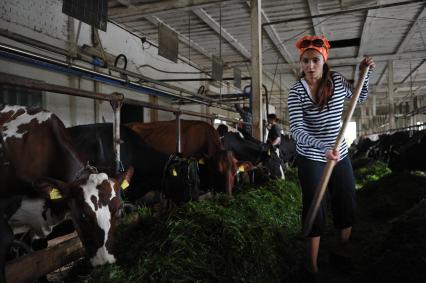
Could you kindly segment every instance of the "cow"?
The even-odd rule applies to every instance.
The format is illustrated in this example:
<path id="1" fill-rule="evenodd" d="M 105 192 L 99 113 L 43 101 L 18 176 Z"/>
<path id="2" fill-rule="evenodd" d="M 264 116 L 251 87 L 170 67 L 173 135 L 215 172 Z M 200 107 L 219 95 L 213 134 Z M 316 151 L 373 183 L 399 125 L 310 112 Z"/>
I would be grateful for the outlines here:
<path id="1" fill-rule="evenodd" d="M 409 170 L 418 170 L 422 171 L 426 170 L 426 130 L 412 132 L 410 136 L 404 140 L 403 139 L 397 143 L 392 144 L 389 154 L 389 165 L 390 169 L 394 171 Z M 408 135 L 410 132 L 404 132 Z"/>
<path id="2" fill-rule="evenodd" d="M 216 191 L 221 191 L 231 195 L 237 170 L 237 161 L 231 152 L 224 150 L 220 142 L 219 135 L 213 126 L 203 121 L 181 120 L 181 155 L 186 158 L 196 157 L 202 160 L 200 167 L 201 188 L 211 188 Z M 176 121 L 165 121 L 146 123 L 130 123 L 124 125 L 138 134 L 143 141 L 157 150 L 166 154 L 172 154 L 176 152 Z"/>
<path id="3" fill-rule="evenodd" d="M 379 136 L 377 135 L 371 135 L 369 136 L 361 137 L 356 140 L 351 146 L 349 150 L 350 154 L 351 160 L 355 160 L 368 157 L 370 153 L 371 149 L 379 140 Z"/>
<path id="4" fill-rule="evenodd" d="M 115 178 L 109 178 L 107 174 L 97 172 L 94 168 L 85 166 L 76 152 L 64 125 L 57 116 L 43 109 L 4 105 L 0 107 L 0 199 L 6 200 L 21 196 L 15 204 L 16 211 L 6 211 L 8 225 L 15 233 L 27 231 L 31 231 L 36 237 L 44 237 L 49 234 L 53 227 L 70 216 L 92 266 L 115 262 L 115 257 L 111 252 L 114 227 L 118 218 L 121 204 L 120 193 L 120 186 L 124 181 L 129 182 L 132 174 L 132 168 Z M 2 219 L 4 225 L 5 218 Z M 1 233 L 3 238 L 3 229 Z"/>
<path id="5" fill-rule="evenodd" d="M 388 164 L 389 168 L 394 171 L 409 170 L 426 170 L 426 164 L 424 161 L 426 157 L 426 133 L 425 129 L 420 131 L 404 131 L 396 132 L 392 134 L 372 135 L 359 139 L 358 143 L 351 146 L 352 159 L 354 160 L 365 157 L 383 161 Z"/>
<path id="6" fill-rule="evenodd" d="M 236 159 L 242 161 L 249 161 L 253 164 L 256 165 L 270 157 L 270 153 L 268 145 L 259 141 L 255 140 L 247 140 L 242 137 L 240 133 L 230 132 L 225 132 L 221 137 L 221 141 L 224 148 L 232 151 Z"/>
<path id="7" fill-rule="evenodd" d="M 21 201 L 19 196 L 11 198 L 4 199 L 0 199 L 0 282 L 2 283 L 6 282 L 5 275 L 4 265 L 5 267 L 7 253 L 14 240 L 14 236 L 13 231 L 9 225 L 8 221 L 13 214 L 15 213 L 18 208 L 17 204 Z"/>
<path id="8" fill-rule="evenodd" d="M 227 125 L 220 125 L 220 129 L 218 126 L 218 132 L 225 149 L 232 150 L 238 160 L 245 160 L 249 161 L 255 165 L 257 165 L 262 162 L 264 168 L 268 173 L 269 176 L 273 178 L 284 178 L 284 167 L 290 166 L 294 164 L 296 156 L 296 143 L 290 136 L 281 134 L 281 142 L 279 148 L 272 147 L 272 146 L 261 142 L 250 136 L 246 136 L 242 137 L 240 133 L 227 132 Z"/>
<path id="9" fill-rule="evenodd" d="M 257 140 L 253 139 L 247 140 L 243 138 L 239 132 L 228 132 L 224 131 L 220 137 L 223 147 L 227 150 L 232 151 L 235 157 L 239 162 L 237 163 L 246 162 L 255 165 L 256 167 L 251 166 L 253 171 L 251 173 L 252 177 L 250 178 L 253 183 L 259 184 L 265 181 L 270 177 L 275 178 L 284 178 L 280 159 L 275 159 L 273 150 L 270 146 Z M 273 162 L 277 160 L 279 162 Z"/>
<path id="10" fill-rule="evenodd" d="M 123 193 L 126 200 L 133 202 L 141 200 L 144 195 L 150 191 L 162 191 L 162 183 L 165 167 L 169 161 L 170 155 L 160 152 L 146 144 L 134 131 L 121 125 L 120 130 L 120 138 L 121 142 L 120 151 L 120 157 L 123 168 L 134 167 L 134 174 L 132 178 L 132 184 Z M 115 169 L 115 161 L 113 151 L 113 125 L 108 123 L 94 124 L 71 127 L 67 129 L 77 150 L 84 161 L 89 162 L 93 165 L 99 168 L 103 168 L 107 172 L 113 172 Z M 177 202 L 185 200 L 189 200 L 192 196 L 178 195 L 177 191 L 177 197 L 173 200 Z"/>
<path id="11" fill-rule="evenodd" d="M 295 162 L 297 154 L 296 149 L 296 142 L 290 135 L 286 134 L 287 135 L 281 134 L 281 142 L 279 148 L 279 152 L 281 160 L 287 165 L 285 166 L 292 166 Z"/>

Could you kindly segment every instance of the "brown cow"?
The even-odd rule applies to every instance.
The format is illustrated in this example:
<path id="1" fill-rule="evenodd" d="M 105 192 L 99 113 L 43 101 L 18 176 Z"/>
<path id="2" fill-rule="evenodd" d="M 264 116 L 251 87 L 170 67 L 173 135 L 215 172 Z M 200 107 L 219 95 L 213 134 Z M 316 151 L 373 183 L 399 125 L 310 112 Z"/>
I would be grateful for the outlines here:
<path id="1" fill-rule="evenodd" d="M 226 191 L 231 196 L 235 176 L 237 169 L 236 161 L 231 152 L 223 151 L 218 133 L 211 125 L 203 121 L 181 120 L 181 152 L 184 157 L 188 158 L 192 156 L 206 156 L 209 168 L 206 176 L 208 179 L 208 183 L 217 189 L 222 190 L 224 186 Z M 144 142 L 159 151 L 168 154 L 172 154 L 176 152 L 176 121 L 166 121 L 147 123 L 131 123 L 124 125 L 133 130 L 142 138 Z"/>
<path id="2" fill-rule="evenodd" d="M 53 227 L 66 218 L 70 216 L 93 266 L 108 263 L 112 263 L 116 260 L 111 253 L 112 235 L 113 229 L 121 203 L 120 194 L 120 185 L 124 180 L 129 181 L 132 174 L 131 169 L 117 179 L 110 178 L 104 173 L 97 173 L 91 168 L 86 168 L 76 153 L 64 126 L 57 116 L 49 112 L 39 109 L 30 109 L 19 106 L 2 106 L 0 112 L 0 196 L 3 200 L 12 199 L 22 196 L 7 222 L 15 232 L 32 231 L 37 237 L 44 237 L 49 234 Z"/>

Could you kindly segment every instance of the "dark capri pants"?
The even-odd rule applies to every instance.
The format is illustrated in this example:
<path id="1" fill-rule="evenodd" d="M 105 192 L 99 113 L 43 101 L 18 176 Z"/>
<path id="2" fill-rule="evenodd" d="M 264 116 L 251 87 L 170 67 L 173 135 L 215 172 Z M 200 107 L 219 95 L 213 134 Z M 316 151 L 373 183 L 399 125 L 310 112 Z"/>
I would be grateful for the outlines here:
<path id="1" fill-rule="evenodd" d="M 352 166 L 349 157 L 347 156 L 336 164 L 331 175 L 327 190 L 331 200 L 331 208 L 334 225 L 338 230 L 353 226 L 356 203 L 355 196 L 355 181 Z M 326 163 L 322 162 L 310 160 L 298 154 L 298 174 L 300 183 L 302 188 L 303 200 L 302 220 L 305 224 L 305 220 L 316 190 L 319 185 Z M 318 210 L 317 214 L 308 237 L 314 237 L 319 236 L 324 232 L 326 217 L 326 211 L 325 200 L 323 199 Z"/>

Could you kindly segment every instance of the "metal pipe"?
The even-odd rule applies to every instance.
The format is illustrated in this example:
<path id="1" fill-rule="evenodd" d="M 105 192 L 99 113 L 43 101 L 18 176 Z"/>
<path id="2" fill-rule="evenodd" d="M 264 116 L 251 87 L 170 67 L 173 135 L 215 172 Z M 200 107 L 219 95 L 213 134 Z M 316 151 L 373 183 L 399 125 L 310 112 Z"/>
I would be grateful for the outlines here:
<path id="1" fill-rule="evenodd" d="M 183 88 L 182 88 L 165 83 L 163 82 L 168 80 L 155 80 L 145 76 L 133 72 L 118 68 L 114 66 L 109 66 L 109 69 L 115 71 L 119 72 L 121 74 L 128 75 L 133 77 L 138 78 L 143 81 L 152 83 L 171 89 L 178 91 L 181 93 L 185 93 L 187 94 L 194 95 L 194 93 Z"/>
<path id="2" fill-rule="evenodd" d="M 27 44 L 33 47 L 38 47 L 46 50 L 52 52 L 60 54 L 65 56 L 69 55 L 68 52 L 61 48 L 56 47 L 51 45 L 47 45 L 47 44 L 31 38 L 24 37 L 8 30 L 0 29 L 0 36 L 3 36 L 21 43 Z"/>
<path id="3" fill-rule="evenodd" d="M 200 66 L 198 66 L 194 64 L 188 59 L 187 59 L 183 56 L 178 54 L 178 59 L 179 59 L 183 62 L 198 70 L 202 73 L 209 75 L 209 73 L 201 69 Z M 132 31 L 128 29 L 124 26 L 122 24 L 118 23 L 111 19 L 110 19 L 107 21 L 113 24 L 141 40 L 144 38 L 142 37 L 141 37 Z M 159 47 L 154 42 L 150 41 L 145 38 L 146 42 L 151 45 L 158 49 Z"/>
<path id="4" fill-rule="evenodd" d="M 408 1 L 396 3 L 385 4 L 373 6 L 368 7 L 345 10 L 337 12 L 333 12 L 308 16 L 307 16 L 292 18 L 286 20 L 282 20 L 272 21 L 265 23 L 262 24 L 262 27 L 270 25 L 293 22 L 297 21 L 310 19 L 317 18 L 332 16 L 344 14 L 351 13 L 366 11 L 376 9 L 388 8 L 393 7 L 421 2 L 424 3 L 424 0 L 410 0 L 412 1 Z"/>
<path id="5" fill-rule="evenodd" d="M 182 78 L 178 79 L 161 79 L 157 81 L 166 82 L 183 82 L 202 81 L 215 81 L 215 79 L 209 78 Z M 221 79 L 224 81 L 231 81 L 235 79 L 232 77 L 226 77 Z M 251 77 L 242 77 L 241 80 L 251 80 Z"/>
<path id="6" fill-rule="evenodd" d="M 181 152 L 181 127 L 180 112 L 175 112 L 176 118 L 176 125 L 177 123 L 176 132 L 176 151 L 179 155 Z"/>
<path id="7" fill-rule="evenodd" d="M 415 125 L 399 128 L 390 129 L 379 131 L 374 132 L 374 134 L 383 134 L 387 133 L 388 134 L 392 132 L 408 131 L 415 130 L 420 130 L 420 128 L 424 128 L 426 127 L 426 123 L 422 123 L 422 124 Z"/>
<path id="8" fill-rule="evenodd" d="M 249 94 L 243 93 L 238 93 L 234 94 L 224 94 L 222 95 L 222 99 L 231 98 L 249 98 Z M 220 95 L 207 95 L 205 96 L 212 97 L 220 97 Z"/>
<path id="9" fill-rule="evenodd" d="M 44 43 L 30 38 L 24 37 L 18 34 L 8 31 L 0 30 L 0 35 L 31 46 L 35 46 L 49 51 L 55 53 L 65 56 L 70 56 L 69 52 L 61 48 Z M 182 88 L 168 84 L 164 83 L 169 80 L 155 80 L 151 78 L 144 76 L 140 74 L 129 71 L 113 66 L 109 66 L 108 68 L 121 74 L 128 75 L 142 80 L 148 82 L 163 86 L 167 88 L 192 95 L 194 95 L 194 93 Z M 78 56 L 73 58 L 79 58 L 88 63 L 92 63 L 92 59 L 90 56 L 82 54 L 78 54 Z M 81 23 L 80 21 L 78 32 L 76 39 L 78 39 L 81 27 Z M 169 81 L 175 81 L 174 79 Z"/>
<path id="10" fill-rule="evenodd" d="M 5 58 L 23 62 L 40 67 L 40 66 L 51 70 L 57 71 L 71 75 L 88 78 L 89 79 L 103 82 L 108 84 L 126 88 L 151 95 L 169 98 L 175 98 L 192 101 L 201 104 L 210 105 L 211 103 L 196 99 L 187 97 L 164 91 L 160 91 L 150 87 L 140 85 L 121 78 L 116 77 L 98 72 L 82 67 L 66 63 L 55 59 L 25 51 L 20 50 L 0 43 L 0 56 Z"/>
<path id="11" fill-rule="evenodd" d="M 113 137 L 114 150 L 115 162 L 115 173 L 118 174 L 121 170 L 121 149 L 120 151 L 121 144 L 120 131 L 121 119 L 121 115 L 122 99 L 116 99 L 115 99 L 111 101 L 111 105 L 114 113 L 114 117 L 113 130 L 114 128 Z M 117 93 L 113 93 L 112 96 L 116 96 L 118 98 L 121 96 Z"/>
<path id="12" fill-rule="evenodd" d="M 59 93 L 81 97 L 87 98 L 91 98 L 106 101 L 111 101 L 113 98 L 108 94 L 99 93 L 63 86 L 47 83 L 40 81 L 35 80 L 16 76 L 4 73 L 0 73 L 0 84 L 5 84 L 9 85 L 22 86 L 29 89 Z"/>
<path id="13" fill-rule="evenodd" d="M 122 94 L 122 98 L 117 98 L 115 92 L 113 95 L 109 94 L 99 93 L 57 85 L 43 82 L 32 79 L 25 78 L 0 72 L 0 84 L 20 86 L 30 89 L 44 91 L 48 91 L 53 93 L 57 93 L 101 100 L 106 101 L 122 100 L 125 103 L 163 111 L 172 112 L 174 113 L 179 112 L 182 114 L 210 119 L 214 119 L 219 116 L 216 114 L 204 114 L 186 110 L 182 110 L 174 108 L 146 102 L 128 98 L 124 98 Z M 221 116 L 221 120 L 232 122 L 239 122 L 235 119 L 223 118 Z"/>

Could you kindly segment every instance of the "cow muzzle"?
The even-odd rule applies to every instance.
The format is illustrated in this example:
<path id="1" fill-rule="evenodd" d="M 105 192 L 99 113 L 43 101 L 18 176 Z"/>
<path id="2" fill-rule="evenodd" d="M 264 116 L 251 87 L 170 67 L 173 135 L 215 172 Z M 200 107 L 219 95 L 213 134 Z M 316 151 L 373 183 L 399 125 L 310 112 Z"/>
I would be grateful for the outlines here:
<path id="1" fill-rule="evenodd" d="M 100 266 L 106 264 L 112 264 L 116 262 L 114 255 L 110 254 L 106 248 L 105 245 L 97 250 L 97 253 L 91 259 L 90 257 L 90 262 L 92 266 L 97 267 L 95 266 Z"/>

